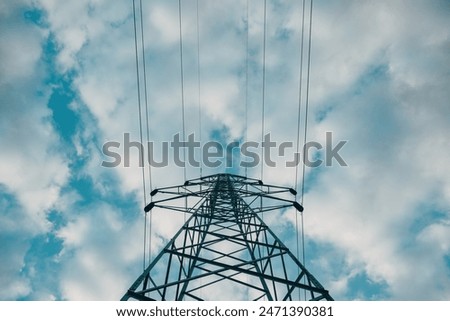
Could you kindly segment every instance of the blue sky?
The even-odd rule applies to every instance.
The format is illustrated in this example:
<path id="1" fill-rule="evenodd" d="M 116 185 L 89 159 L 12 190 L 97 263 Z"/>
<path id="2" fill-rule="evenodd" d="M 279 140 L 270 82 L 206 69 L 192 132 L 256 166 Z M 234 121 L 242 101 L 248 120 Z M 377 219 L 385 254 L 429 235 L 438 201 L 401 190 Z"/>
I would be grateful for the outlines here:
<path id="1" fill-rule="evenodd" d="M 309 130 L 307 139 L 325 143 L 325 132 L 333 132 L 333 139 L 349 141 L 341 152 L 348 165 L 307 169 L 305 203 L 306 265 L 337 300 L 450 300 L 450 154 L 449 131 L 450 37 L 450 1 L 314 1 L 314 5 Z M 131 167 L 102 168 L 102 145 L 109 140 L 121 141 L 127 131 L 136 142 L 139 138 L 132 10 L 132 1 L 83 0 L 79 1 L 23 0 L 0 3 L 0 262 L 0 300 L 117 300 L 142 270 L 143 209 L 141 173 L 134 153 Z M 203 140 L 243 141 L 245 133 L 245 35 L 246 1 L 200 1 L 200 51 L 202 126 Z M 144 0 L 144 19 L 151 140 L 160 143 L 170 139 L 181 130 L 178 10 L 178 1 Z M 268 1 L 265 117 L 266 129 L 277 142 L 295 141 L 298 97 L 301 1 Z M 251 0 L 249 15 L 249 140 L 259 141 L 261 129 L 263 2 Z M 198 103 L 196 1 L 183 1 L 183 30 L 186 118 L 186 131 L 198 134 Z M 183 217 L 154 216 L 153 253 L 157 252 L 179 227 Z M 290 247 L 295 247 L 294 213 L 289 211 L 264 218 Z M 173 164 L 153 170 L 153 188 L 182 183 L 184 171 Z M 281 165 L 265 169 L 264 182 L 293 187 L 295 170 Z M 198 177 L 198 168 L 187 168 L 188 179 Z M 260 177 L 259 168 L 249 169 L 249 176 Z M 204 169 L 205 174 L 215 173 L 219 169 Z"/>

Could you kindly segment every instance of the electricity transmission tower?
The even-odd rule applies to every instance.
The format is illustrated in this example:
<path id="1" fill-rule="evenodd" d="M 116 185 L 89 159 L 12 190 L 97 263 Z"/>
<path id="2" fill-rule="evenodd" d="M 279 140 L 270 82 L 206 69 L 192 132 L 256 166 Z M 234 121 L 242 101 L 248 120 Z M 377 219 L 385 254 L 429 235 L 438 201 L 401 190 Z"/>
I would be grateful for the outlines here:
<path id="1" fill-rule="evenodd" d="M 146 206 L 145 211 L 149 212 L 154 208 L 160 208 L 187 213 L 189 217 L 181 228 L 136 280 L 121 300 L 259 300 L 333 300 L 327 291 L 301 263 L 261 219 L 265 212 L 284 210 L 292 206 L 301 213 L 304 209 L 299 203 L 285 198 L 297 194 L 293 189 L 265 184 L 261 181 L 231 174 L 219 174 L 186 181 L 184 185 L 163 188 L 152 191 L 152 202 Z"/>

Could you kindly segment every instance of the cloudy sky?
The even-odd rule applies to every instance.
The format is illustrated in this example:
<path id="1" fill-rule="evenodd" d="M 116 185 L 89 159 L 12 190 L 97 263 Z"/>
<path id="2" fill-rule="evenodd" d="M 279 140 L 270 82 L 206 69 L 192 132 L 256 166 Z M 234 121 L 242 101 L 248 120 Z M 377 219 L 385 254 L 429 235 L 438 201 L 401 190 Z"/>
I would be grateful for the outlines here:
<path id="1" fill-rule="evenodd" d="M 313 16 L 308 140 L 324 143 L 326 132 L 332 132 L 334 141 L 348 140 L 340 153 L 349 166 L 323 166 L 306 170 L 305 219 L 306 265 L 336 300 L 450 300 L 450 0 L 392 1 L 314 1 Z M 102 168 L 102 145 L 109 141 L 123 142 L 123 133 L 129 133 L 132 140 L 139 141 L 139 126 L 132 0 L 22 0 L 0 2 L 0 300 L 118 300 L 142 270 L 143 232 L 143 190 L 137 153 L 132 153 L 131 167 Z M 182 0 L 185 124 L 187 133 L 199 134 L 199 99 L 201 107 L 202 141 L 215 140 L 224 144 L 249 139 L 260 142 L 261 127 L 264 11 L 263 1 L 249 0 L 248 81 L 246 77 L 247 0 L 199 0 L 199 39 L 197 35 L 197 1 Z M 159 143 L 169 140 L 182 130 L 178 1 L 144 0 L 143 13 L 144 22 L 150 140 Z M 278 142 L 296 141 L 297 129 L 302 1 L 268 0 L 266 34 L 265 130 Z M 174 234 L 181 219 L 154 215 L 153 246 L 154 254 Z M 167 167 L 152 169 L 153 188 L 183 183 L 183 169 L 174 165 L 172 159 Z M 295 187 L 295 170 L 278 161 L 276 168 L 264 168 L 264 182 Z M 289 246 L 294 246 L 294 213 L 286 212 L 282 220 L 266 219 Z M 232 168 L 204 168 L 204 175 L 227 171 L 243 173 L 236 165 Z M 187 179 L 199 176 L 199 168 L 187 167 Z M 249 176 L 260 178 L 260 167 L 249 168 Z M 248 109 L 248 131 L 245 125 L 245 105 Z"/>

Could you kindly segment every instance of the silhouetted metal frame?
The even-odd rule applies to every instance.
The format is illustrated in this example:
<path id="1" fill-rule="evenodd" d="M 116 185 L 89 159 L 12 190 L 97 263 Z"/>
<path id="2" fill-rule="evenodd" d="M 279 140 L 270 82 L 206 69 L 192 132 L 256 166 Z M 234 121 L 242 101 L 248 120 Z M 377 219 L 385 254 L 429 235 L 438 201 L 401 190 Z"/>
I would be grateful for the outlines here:
<path id="1" fill-rule="evenodd" d="M 333 300 L 329 293 L 301 263 L 264 222 L 258 214 L 293 207 L 302 212 L 303 206 L 286 198 L 297 193 L 290 188 L 264 184 L 262 181 L 231 174 L 218 174 L 187 181 L 182 185 L 167 187 L 154 190 L 151 194 L 155 199 L 157 194 L 159 198 L 146 206 L 146 212 L 155 207 L 190 214 L 190 216 L 179 230 L 131 286 L 121 300 L 151 300 L 205 300 L 195 292 L 214 285 L 224 280 L 232 281 L 261 293 L 254 299 L 281 300 L 294 300 L 293 293 L 295 289 L 304 289 L 309 295 L 309 300 Z M 229 253 L 224 253 L 212 248 L 224 240 L 240 247 Z M 286 265 L 287 259 L 301 272 L 290 278 Z M 194 205 L 185 207 L 173 203 L 186 198 L 192 199 Z M 238 278 L 243 274 L 257 278 L 260 284 L 244 281 Z M 215 278 L 205 283 L 189 288 L 193 281 L 203 279 L 207 280 L 210 276 Z M 158 267 L 162 270 L 157 275 L 158 280 L 150 273 Z M 236 262 L 232 264 L 223 262 L 224 258 Z M 162 268 L 163 258 L 168 260 L 166 266 Z M 274 262 L 276 258 L 281 259 L 276 267 Z M 214 254 L 212 258 L 200 253 Z M 240 257 L 244 252 L 250 259 Z"/>

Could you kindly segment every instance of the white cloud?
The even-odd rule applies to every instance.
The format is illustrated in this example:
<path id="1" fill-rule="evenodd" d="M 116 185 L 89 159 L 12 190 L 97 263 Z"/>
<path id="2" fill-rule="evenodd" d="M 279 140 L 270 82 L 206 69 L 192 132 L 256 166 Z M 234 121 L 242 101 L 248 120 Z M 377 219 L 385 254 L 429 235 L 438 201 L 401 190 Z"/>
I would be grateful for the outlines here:
<path id="1" fill-rule="evenodd" d="M 1 244 L 0 259 L 6 264 L 2 264 L 0 268 L 0 282 L 1 286 L 0 293 L 0 297 L 4 300 L 12 300 L 18 297 L 28 295 L 31 291 L 29 279 L 21 273 L 24 266 L 24 256 L 29 246 L 29 237 L 35 233 L 29 223 L 26 216 L 22 211 L 16 211 L 10 202 L 3 198 L 0 204 L 2 215 L 0 218 L 0 238 Z"/>
<path id="2" fill-rule="evenodd" d="M 51 111 L 46 107 L 49 91 L 42 86 L 43 70 L 40 60 L 42 55 L 42 45 L 47 33 L 30 23 L 21 21 L 24 3 L 15 2 L 2 12 L 2 42 L 9 44 L 1 47 L 0 54 L 0 94 L 1 98 L 0 121 L 0 145 L 2 149 L 2 156 L 0 160 L 0 189 L 5 200 L 2 204 L 1 229 L 2 239 L 2 262 L 9 262 L 3 266 L 0 298 L 11 299 L 26 296 L 32 291 L 30 278 L 24 270 L 26 266 L 25 257 L 33 238 L 51 229 L 51 224 L 47 218 L 48 211 L 52 209 L 59 198 L 61 187 L 66 183 L 69 174 L 68 163 L 61 151 L 61 146 L 51 122 Z"/>
<path id="3" fill-rule="evenodd" d="M 414 92 L 416 97 L 429 98 L 430 85 L 437 81 L 448 82 L 445 72 L 426 81 L 423 75 L 423 67 L 434 61 L 434 65 L 446 66 L 446 58 L 438 53 L 446 46 L 447 37 L 442 34 L 443 17 L 432 9 L 420 9 L 422 21 L 426 21 L 426 34 L 409 26 L 418 18 L 416 9 L 408 10 L 401 4 L 375 4 L 349 2 L 347 6 L 319 4 L 315 12 L 313 48 L 312 85 L 311 99 L 315 108 L 333 106 L 328 116 L 321 124 L 312 124 L 309 137 L 323 142 L 325 131 L 333 130 L 337 139 L 349 139 L 345 152 L 350 168 L 334 168 L 322 172 L 307 197 L 307 211 L 312 215 L 307 220 L 307 232 L 309 236 L 337 247 L 343 252 L 352 276 L 365 271 L 374 281 L 387 282 L 392 298 L 424 298 L 431 294 L 424 291 L 418 297 L 415 291 L 401 290 L 405 285 L 403 280 L 413 276 L 414 270 L 407 264 L 413 254 L 402 247 L 413 237 L 404 227 L 422 215 L 415 210 L 423 198 L 437 188 L 436 180 L 447 186 L 449 179 L 445 178 L 445 165 L 439 161 L 448 159 L 444 140 L 437 139 L 438 148 L 429 147 L 428 132 L 420 132 L 419 128 L 431 124 L 436 137 L 442 136 L 447 124 L 442 114 L 445 99 L 430 101 L 426 112 L 416 113 L 425 106 L 412 107 L 418 102 L 416 98 L 408 103 Z M 243 96 L 242 79 L 232 75 L 244 67 L 243 37 L 225 33 L 215 40 L 216 29 L 202 25 L 202 60 L 203 98 L 205 113 L 228 127 L 233 136 L 242 132 L 242 120 L 235 119 L 243 110 Z M 295 136 L 296 96 L 298 65 L 298 45 L 299 33 L 297 29 L 286 44 L 270 37 L 268 43 L 266 130 L 279 137 L 287 138 Z M 251 111 L 250 137 L 259 137 L 260 82 L 261 70 L 257 68 L 250 74 Z M 193 61 L 186 74 L 194 83 L 195 61 L 195 41 L 193 24 L 186 23 L 192 28 L 185 32 L 186 61 Z M 293 180 L 291 170 L 266 169 L 267 179 L 284 183 Z M 212 26 L 228 25 L 215 6 L 201 11 Z M 172 76 L 170 84 L 157 85 L 159 96 L 172 96 L 164 88 L 177 89 L 176 67 L 165 72 Z M 173 41 L 163 42 L 153 41 L 150 48 L 171 48 L 176 53 L 175 30 L 171 30 Z M 293 11 L 285 20 L 272 13 L 288 30 L 298 18 Z M 252 49 L 257 51 L 252 64 L 261 64 L 261 44 L 252 38 Z M 370 73 L 371 69 L 381 65 L 389 66 L 383 80 Z M 421 156 L 425 150 L 425 155 L 437 155 L 434 170 L 427 169 L 428 158 Z M 257 38 L 262 35 L 261 20 L 258 28 L 254 26 L 252 36 Z M 277 34 L 275 25 L 269 23 L 269 35 Z M 243 15 L 235 9 L 228 12 L 235 18 Z M 417 54 L 433 48 L 434 56 Z M 435 30 L 439 35 L 429 42 L 428 35 Z M 170 105 L 171 110 L 177 111 L 175 98 Z M 439 97 L 447 97 L 437 86 Z M 417 287 L 428 281 L 419 281 Z M 422 175 L 424 170 L 432 175 Z M 177 64 L 176 56 L 171 62 Z M 188 123 L 195 123 L 193 117 Z M 413 51 L 417 57 L 409 55 Z M 408 117 L 410 107 L 412 115 Z"/>
<path id="4" fill-rule="evenodd" d="M 40 64 L 42 42 L 46 34 L 33 25 L 19 22 L 13 20 L 12 26 L 5 28 L 7 39 L 13 39 L 12 46 L 2 46 L 2 63 L 5 67 L 3 71 L 0 83 L 2 102 L 0 129 L 2 133 L 0 140 L 3 155 L 0 166 L 1 183 L 12 193 L 16 194 L 22 205 L 28 213 L 36 213 L 40 215 L 52 205 L 58 196 L 58 190 L 65 182 L 68 174 L 67 163 L 60 152 L 59 141 L 49 120 L 51 112 L 46 106 L 47 89 L 43 88 L 41 84 L 42 68 Z M 14 19 L 20 12 L 17 7 L 8 19 Z M 40 97 L 36 97 L 39 91 L 44 93 Z M 17 52 L 26 52 L 26 55 L 18 55 Z M 26 57 L 17 61 L 16 56 Z"/>
<path id="5" fill-rule="evenodd" d="M 120 22 L 125 19 L 128 12 L 128 4 L 124 2 L 117 2 L 112 7 L 110 1 L 101 0 L 93 2 L 88 0 L 76 1 L 72 1 L 64 3 L 52 0 L 40 0 L 35 2 L 37 6 L 43 9 L 47 15 L 47 20 L 50 24 L 50 29 L 57 41 L 60 50 L 57 59 L 61 71 L 65 72 L 73 68 L 77 68 L 80 61 L 77 55 L 87 42 L 98 39 L 97 37 L 103 36 L 107 27 L 114 23 Z"/>
<path id="6" fill-rule="evenodd" d="M 335 140 L 350 140 L 341 153 L 350 166 L 345 168 L 308 169 L 306 173 L 318 175 L 308 185 L 305 220 L 307 236 L 332 248 L 321 259 L 311 258 L 312 265 L 336 293 L 337 298 L 348 298 L 351 278 L 365 273 L 374 281 L 387 284 L 388 299 L 448 299 L 449 289 L 441 285 L 448 280 L 448 270 L 442 257 L 448 252 L 448 223 L 433 216 L 437 211 L 448 220 L 450 199 L 448 128 L 449 39 L 448 8 L 421 2 L 341 2 L 315 1 L 309 138 L 324 142 L 324 132 L 333 131 Z M 138 140 L 138 129 L 133 29 L 129 2 L 40 0 L 36 3 L 46 12 L 49 28 L 46 32 L 24 24 L 1 35 L 11 46 L 1 48 L 0 70 L 11 77 L 1 79 L 2 111 L 10 121 L 0 121 L 2 154 L 0 169 L 1 182 L 18 200 L 33 223 L 32 234 L 49 230 L 45 211 L 61 204 L 60 188 L 67 182 L 69 172 L 56 135 L 48 120 L 51 116 L 43 98 L 36 100 L 29 88 L 35 88 L 42 71 L 36 68 L 42 52 L 41 41 L 50 32 L 55 38 L 59 52 L 56 58 L 61 72 L 76 70 L 73 88 L 80 98 L 74 107 L 83 125 L 74 138 L 78 156 L 88 161 L 79 174 L 92 178 L 96 189 L 104 196 L 116 191 L 141 201 L 140 168 L 101 169 L 101 143 L 110 140 L 122 141 L 123 133 L 130 132 L 133 140 Z M 61 291 L 66 299 L 114 299 L 125 290 L 138 271 L 134 268 L 140 252 L 140 219 L 121 222 L 124 212 L 97 202 L 82 215 L 66 207 L 68 222 L 57 233 L 64 242 L 64 250 L 61 254 Z M 205 2 L 200 7 L 202 96 L 204 138 L 215 129 L 225 128 L 230 141 L 243 134 L 245 95 L 245 7 L 241 1 Z M 176 2 L 145 1 L 145 20 L 151 139 L 159 142 L 170 139 L 181 130 L 178 36 L 178 14 Z M 301 3 L 269 2 L 267 55 L 266 128 L 278 141 L 293 140 L 296 134 Z M 259 140 L 261 115 L 262 6 L 251 1 L 250 30 L 249 139 Z M 183 7 L 186 121 L 188 132 L 197 131 L 197 73 L 195 8 L 186 2 Z M 171 166 L 153 171 L 154 187 L 181 183 L 182 170 Z M 265 168 L 265 182 L 292 185 L 294 169 Z M 155 216 L 155 244 L 161 245 L 177 228 L 168 224 L 164 216 Z M 14 287 L 18 296 L 30 291 L 26 280 L 21 280 Z M 16 271 L 24 259 L 19 254 L 13 261 Z M 197 169 L 188 168 L 188 178 L 197 176 Z M 0 6 L 2 15 L 11 14 L 10 7 Z M 413 222 L 425 221 L 415 232 Z M 18 241 L 17 246 L 24 253 L 27 247 Z M 332 260 L 341 261 L 341 268 L 334 267 Z M 28 53 L 14 60 L 17 51 Z M 117 186 L 111 184 L 111 177 L 118 178 Z M 319 112 L 325 115 L 320 121 L 315 117 Z M 249 170 L 258 177 L 259 168 Z"/>
<path id="7" fill-rule="evenodd" d="M 444 251 L 423 250 L 423 243 L 416 238 L 412 228 L 413 222 L 427 217 L 433 222 L 433 211 L 439 211 L 448 216 L 448 177 L 443 160 L 449 157 L 447 144 L 441 139 L 449 125 L 445 110 L 448 95 L 443 88 L 449 83 L 447 58 L 441 55 L 442 48 L 448 47 L 448 36 L 442 36 L 443 15 L 435 12 L 433 8 L 426 9 L 420 4 L 410 10 L 397 3 L 386 8 L 384 4 L 376 5 L 379 19 L 371 28 L 377 31 L 375 45 L 371 52 L 380 52 L 387 48 L 381 60 L 369 56 L 353 79 L 361 78 L 369 67 L 379 64 L 386 64 L 389 68 L 380 80 L 366 74 L 366 85 L 355 94 L 346 94 L 337 100 L 333 99 L 328 102 L 321 97 L 321 105 L 336 104 L 319 128 L 323 131 L 331 129 L 341 137 L 349 140 L 345 152 L 350 168 L 333 168 L 323 171 L 306 197 L 307 219 L 307 232 L 311 237 L 334 245 L 346 252 L 346 257 L 353 263 L 363 267 L 372 279 L 386 281 L 393 299 L 448 299 L 448 288 L 438 285 L 448 283 L 448 270 L 443 261 Z M 367 45 L 360 51 L 355 49 L 364 45 L 364 41 L 357 41 L 345 46 L 346 52 L 358 53 L 358 59 L 365 56 Z M 357 36 L 371 37 L 374 33 L 359 25 Z M 417 6 L 421 8 L 420 17 L 422 31 L 412 27 L 418 16 Z M 439 35 L 430 46 L 428 35 L 434 31 Z M 351 82 L 336 78 L 348 86 Z M 345 68 L 345 62 L 339 61 L 340 68 Z M 441 222 L 434 222 L 440 228 L 444 228 Z M 353 67 L 353 60 L 346 63 Z M 326 72 L 319 63 L 318 68 Z M 323 61 L 326 65 L 335 63 Z M 438 71 L 434 66 L 441 66 Z"/>
<path id="8" fill-rule="evenodd" d="M 125 214 L 107 204 L 97 202 L 92 204 L 90 208 L 83 208 L 83 213 L 76 213 L 69 211 L 70 222 L 57 232 L 57 236 L 63 240 L 64 248 L 59 257 L 62 267 L 60 284 L 63 298 L 70 300 L 117 300 L 124 294 L 135 274 L 139 273 L 140 262 L 142 258 L 142 238 L 141 220 L 123 221 Z"/>

